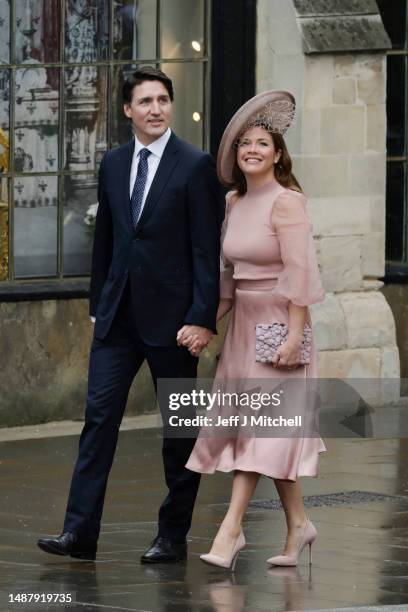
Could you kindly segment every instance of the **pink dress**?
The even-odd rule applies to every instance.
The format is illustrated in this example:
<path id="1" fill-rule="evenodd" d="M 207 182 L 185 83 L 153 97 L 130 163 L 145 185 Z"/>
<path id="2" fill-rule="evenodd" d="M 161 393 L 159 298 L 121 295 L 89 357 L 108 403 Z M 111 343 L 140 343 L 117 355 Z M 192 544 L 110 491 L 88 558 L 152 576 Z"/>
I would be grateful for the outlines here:
<path id="1" fill-rule="evenodd" d="M 230 192 L 227 196 L 226 214 L 223 226 L 222 250 L 221 297 L 234 299 L 233 305 L 216 375 L 216 379 L 259 379 L 293 377 L 317 378 L 316 351 L 313 336 L 310 364 L 288 371 L 255 361 L 254 327 L 258 323 L 279 321 L 288 324 L 288 301 L 304 307 L 325 299 L 317 264 L 311 224 L 305 209 L 306 199 L 303 194 L 283 187 L 275 180 L 240 197 Z M 319 453 L 327 450 L 320 437 L 240 437 L 224 438 L 199 435 L 186 467 L 190 470 L 203 473 L 212 473 L 216 470 L 227 472 L 235 470 L 252 471 L 277 479 L 296 480 L 298 476 L 317 476 Z M 308 310 L 308 323 L 312 322 Z"/>

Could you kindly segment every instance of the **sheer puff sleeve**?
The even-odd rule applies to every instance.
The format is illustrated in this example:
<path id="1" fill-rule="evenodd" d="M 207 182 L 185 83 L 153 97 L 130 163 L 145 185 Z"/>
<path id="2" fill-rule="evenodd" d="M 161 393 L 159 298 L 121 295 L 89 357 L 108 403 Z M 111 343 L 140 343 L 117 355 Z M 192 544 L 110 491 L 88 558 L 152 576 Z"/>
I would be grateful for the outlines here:
<path id="1" fill-rule="evenodd" d="M 301 193 L 289 190 L 279 195 L 272 208 L 271 219 L 272 228 L 276 233 L 279 244 L 283 267 L 279 277 L 275 292 L 299 306 L 306 306 L 324 300 L 324 292 L 317 263 L 316 254 L 312 231 L 312 225 L 306 211 L 306 197 Z"/>
<path id="2" fill-rule="evenodd" d="M 221 247 L 220 270 L 220 299 L 234 299 L 235 287 L 235 282 L 233 278 L 234 268 L 233 264 L 226 258 L 223 249 L 223 244 L 228 224 L 228 219 L 233 205 L 239 196 L 236 191 L 231 191 L 226 194 L 226 200 L 225 217 L 222 225 L 221 234 Z"/>

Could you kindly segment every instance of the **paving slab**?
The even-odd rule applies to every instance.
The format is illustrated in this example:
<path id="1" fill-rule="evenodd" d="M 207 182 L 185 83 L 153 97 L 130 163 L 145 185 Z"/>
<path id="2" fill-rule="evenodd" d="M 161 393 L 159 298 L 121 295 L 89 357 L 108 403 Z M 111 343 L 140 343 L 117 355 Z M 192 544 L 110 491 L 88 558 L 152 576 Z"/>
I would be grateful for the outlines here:
<path id="1" fill-rule="evenodd" d="M 407 610 L 407 608 L 404 604 L 400 606 L 369 606 L 359 607 L 335 608 L 319 609 L 319 612 L 398 612 L 402 610 Z M 301 612 L 317 612 L 314 610 L 307 610 Z M 293 612 L 298 612 L 297 610 Z"/>
<path id="2" fill-rule="evenodd" d="M 309 513 L 319 532 L 313 551 L 313 565 L 309 567 L 306 553 L 297 568 L 267 568 L 266 559 L 280 551 L 285 535 L 284 520 L 272 479 L 262 478 L 245 519 L 244 527 L 248 545 L 239 556 L 234 573 L 203 564 L 198 555 L 208 550 L 227 506 L 232 475 L 223 473 L 203 477 L 189 536 L 189 555 L 186 563 L 151 566 L 140 565 L 139 557 L 155 534 L 156 516 L 165 488 L 162 471 L 160 431 L 139 427 L 135 419 L 121 430 L 117 452 L 109 483 L 97 560 L 93 563 L 46 555 L 35 546 L 38 536 L 60 533 L 72 469 L 78 447 L 78 434 L 65 435 L 49 426 L 39 432 L 19 431 L 16 439 L 8 432 L 7 441 L 0 442 L 0 611 L 50 608 L 10 604 L 10 595 L 20 593 L 44 593 L 71 594 L 74 603 L 53 605 L 50 609 L 75 611 L 96 610 L 122 610 L 152 612 L 331 611 L 408 610 L 408 439 L 360 440 L 326 439 L 327 451 L 322 457 L 319 478 L 301 479 Z M 65 433 L 73 433 L 66 424 Z"/>

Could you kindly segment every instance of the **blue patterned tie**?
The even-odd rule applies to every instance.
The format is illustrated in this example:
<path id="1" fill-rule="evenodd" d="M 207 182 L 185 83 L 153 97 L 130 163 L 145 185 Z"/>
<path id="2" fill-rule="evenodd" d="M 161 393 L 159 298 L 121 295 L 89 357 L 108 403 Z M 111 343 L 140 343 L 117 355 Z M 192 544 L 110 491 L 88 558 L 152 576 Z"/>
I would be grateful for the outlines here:
<path id="1" fill-rule="evenodd" d="M 136 178 L 133 189 L 130 203 L 132 220 L 134 227 L 136 227 L 142 208 L 143 197 L 148 171 L 148 158 L 151 153 L 148 149 L 144 148 L 140 150 L 139 156 L 139 160 Z"/>

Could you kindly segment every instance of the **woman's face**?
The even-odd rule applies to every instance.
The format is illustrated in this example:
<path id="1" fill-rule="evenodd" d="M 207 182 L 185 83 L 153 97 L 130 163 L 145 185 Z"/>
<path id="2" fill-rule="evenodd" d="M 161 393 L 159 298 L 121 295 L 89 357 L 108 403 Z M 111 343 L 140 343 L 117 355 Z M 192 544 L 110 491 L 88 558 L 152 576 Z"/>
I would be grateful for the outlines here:
<path id="1" fill-rule="evenodd" d="M 281 150 L 276 151 L 272 136 L 267 130 L 262 127 L 254 127 L 249 129 L 241 136 L 237 151 L 237 162 L 239 167 L 244 174 L 249 176 L 274 175 L 274 164 L 280 159 Z"/>

